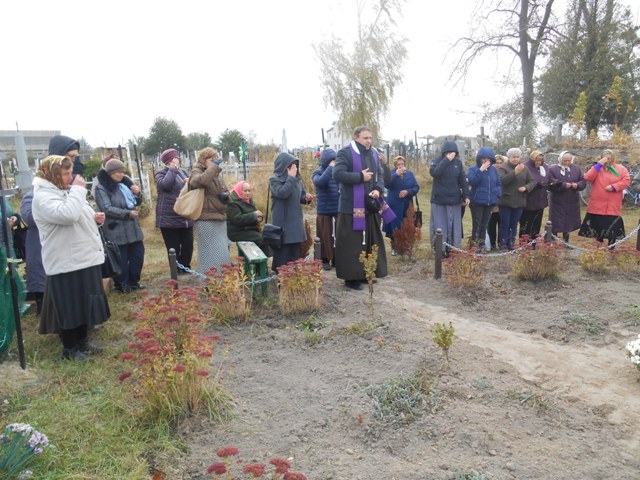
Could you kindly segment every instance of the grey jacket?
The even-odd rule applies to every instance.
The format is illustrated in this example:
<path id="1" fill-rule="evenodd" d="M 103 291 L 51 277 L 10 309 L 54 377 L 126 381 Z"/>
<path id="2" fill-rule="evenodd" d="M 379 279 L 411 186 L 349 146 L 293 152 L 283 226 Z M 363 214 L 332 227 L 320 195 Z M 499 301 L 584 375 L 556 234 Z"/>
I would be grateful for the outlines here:
<path id="1" fill-rule="evenodd" d="M 96 201 L 99 210 L 105 213 L 106 218 L 104 223 L 103 230 L 105 237 L 118 245 L 123 245 L 143 240 L 143 235 L 138 218 L 131 218 L 132 209 L 127 208 L 125 198 L 118 185 L 105 170 L 101 170 L 98 174 L 99 184 L 96 188 Z M 138 206 L 141 202 L 141 196 L 136 197 Z"/>
<path id="2" fill-rule="evenodd" d="M 269 178 L 269 184 L 272 204 L 271 209 L 271 223 L 283 227 L 282 244 L 292 244 L 306 241 L 306 235 L 301 204 L 306 204 L 306 195 L 299 172 L 295 177 L 288 175 L 287 168 L 298 160 L 291 155 L 283 152 L 276 157 L 274 164 L 274 175 Z"/>

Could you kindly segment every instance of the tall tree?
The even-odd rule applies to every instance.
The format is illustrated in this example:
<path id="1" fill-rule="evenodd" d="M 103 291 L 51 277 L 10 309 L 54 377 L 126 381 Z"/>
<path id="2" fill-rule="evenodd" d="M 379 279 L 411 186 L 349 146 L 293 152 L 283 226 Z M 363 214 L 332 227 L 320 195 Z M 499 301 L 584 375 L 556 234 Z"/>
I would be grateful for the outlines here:
<path id="1" fill-rule="evenodd" d="M 357 0 L 357 37 L 350 52 L 346 51 L 343 42 L 332 33 L 329 39 L 313 46 L 321 64 L 321 84 L 325 93 L 324 97 L 325 103 L 331 106 L 338 115 L 338 126 L 341 131 L 348 132 L 361 125 L 365 125 L 371 128 L 374 139 L 379 140 L 381 119 L 388 109 L 396 87 L 402 80 L 401 68 L 406 56 L 405 38 L 396 32 L 394 16 L 401 13 L 401 5 L 405 0 L 380 0 L 376 3 L 365 0 Z"/>
<path id="2" fill-rule="evenodd" d="M 523 125 L 530 123 L 534 110 L 534 77 L 538 56 L 544 52 L 555 36 L 555 19 L 552 14 L 553 0 L 491 0 L 479 2 L 472 16 L 473 33 L 457 40 L 452 51 L 461 52 L 452 70 L 450 79 L 465 80 L 472 65 L 477 62 L 482 54 L 490 52 L 498 53 L 507 52 L 516 57 L 520 64 L 521 76 L 521 93 L 522 99 L 521 120 Z"/>
<path id="3" fill-rule="evenodd" d="M 236 161 L 240 160 L 239 155 L 240 146 L 244 143 L 246 144 L 246 140 L 242 133 L 234 128 L 233 130 L 227 129 L 220 134 L 216 143 L 216 147 L 226 161 L 227 160 L 230 152 L 233 152 L 236 159 Z"/>
<path id="4" fill-rule="evenodd" d="M 181 151 L 185 149 L 185 138 L 179 125 L 173 120 L 169 120 L 163 117 L 159 117 L 155 119 L 148 136 L 144 141 L 143 152 L 148 155 L 156 155 L 169 148 L 175 148 Z"/>
<path id="5" fill-rule="evenodd" d="M 550 52 L 548 67 L 540 77 L 539 98 L 542 111 L 552 117 L 559 115 L 568 119 L 575 110 L 580 112 L 579 122 L 585 125 L 587 132 L 597 130 L 599 126 L 617 127 L 630 132 L 640 119 L 640 106 L 636 95 L 640 87 L 640 64 L 638 26 L 634 25 L 630 11 L 623 7 L 615 0 L 572 0 L 567 11 L 567 25 L 562 38 Z"/>
<path id="6" fill-rule="evenodd" d="M 191 150 L 200 150 L 206 147 L 210 147 L 213 143 L 211 137 L 208 133 L 204 132 L 194 132 L 187 135 L 186 142 L 186 147 Z"/>

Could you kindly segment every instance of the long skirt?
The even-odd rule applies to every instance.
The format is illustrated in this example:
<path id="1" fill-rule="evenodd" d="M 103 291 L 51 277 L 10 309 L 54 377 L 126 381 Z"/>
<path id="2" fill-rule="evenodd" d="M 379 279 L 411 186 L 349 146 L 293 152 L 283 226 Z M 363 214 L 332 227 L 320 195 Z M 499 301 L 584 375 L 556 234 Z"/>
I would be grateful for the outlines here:
<path id="1" fill-rule="evenodd" d="M 109 304 L 103 287 L 102 280 L 101 266 L 99 265 L 75 271 L 46 277 L 42 309 L 40 318 L 39 333 L 44 334 L 58 333 L 59 329 L 70 330 L 83 326 L 91 327 L 104 323 L 110 316 Z"/>
<path id="2" fill-rule="evenodd" d="M 430 227 L 431 241 L 432 247 L 435 243 L 435 235 L 437 229 L 441 229 L 443 233 L 443 241 L 460 249 L 462 238 L 462 212 L 460 204 L 454 205 L 444 205 L 432 203 L 431 208 Z"/>
<path id="3" fill-rule="evenodd" d="M 608 246 L 625 236 L 624 219 L 620 216 L 602 215 L 587 213 L 584 219 L 581 227 L 578 233 L 579 236 L 594 238 L 599 242 L 603 242 L 604 238 L 608 240 Z"/>
<path id="4" fill-rule="evenodd" d="M 198 252 L 198 272 L 203 274 L 215 267 L 217 273 L 221 273 L 221 264 L 230 264 L 229 241 L 227 235 L 227 230 L 226 221 L 208 220 L 200 220 L 195 222 Z"/>
<path id="5" fill-rule="evenodd" d="M 335 254 L 335 216 L 317 214 L 316 219 L 316 234 L 319 238 L 321 243 L 321 257 L 323 261 L 333 261 Z"/>
<path id="6" fill-rule="evenodd" d="M 272 248 L 273 254 L 272 265 L 272 269 L 276 272 L 278 272 L 278 268 L 290 262 L 298 260 L 301 256 L 301 243 L 294 243 L 292 244 L 285 244 L 280 247 L 282 248 Z"/>
<path id="7" fill-rule="evenodd" d="M 336 229 L 336 238 L 335 261 L 337 277 L 344 280 L 365 280 L 364 266 L 359 260 L 360 253 L 364 250 L 367 254 L 371 253 L 373 245 L 378 245 L 377 263 L 375 275 L 378 279 L 387 276 L 387 263 L 384 239 L 380 227 L 380 218 L 378 214 L 366 214 L 365 232 L 353 230 L 353 215 L 341 213 L 337 216 Z"/>

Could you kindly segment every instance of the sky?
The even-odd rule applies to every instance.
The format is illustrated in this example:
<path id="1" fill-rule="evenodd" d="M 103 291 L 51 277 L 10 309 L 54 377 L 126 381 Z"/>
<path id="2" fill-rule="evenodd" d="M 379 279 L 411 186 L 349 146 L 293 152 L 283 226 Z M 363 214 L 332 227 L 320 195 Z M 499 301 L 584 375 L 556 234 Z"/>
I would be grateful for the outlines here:
<path id="1" fill-rule="evenodd" d="M 31 130 L 56 130 L 75 138 L 83 137 L 94 147 L 115 145 L 135 136 L 147 136 L 155 118 L 162 117 L 176 121 L 184 133 L 208 132 L 214 140 L 226 129 L 237 129 L 246 135 L 253 134 L 258 142 L 280 144 L 285 128 L 288 148 L 321 144 L 321 128 L 327 129 L 337 117 L 324 103 L 320 80 L 320 65 L 311 45 L 334 33 L 350 45 L 348 37 L 356 21 L 355 0 L 233 0 L 226 1 L 180 0 L 151 2 L 112 0 L 105 2 L 66 0 L 22 0 L 5 2 L 0 37 L 3 47 L 1 70 L 0 130 Z M 453 56 L 445 57 L 452 43 L 469 27 L 468 22 L 476 0 L 450 0 L 446 2 L 406 0 L 402 16 L 396 18 L 398 31 L 407 37 L 408 56 L 403 69 L 404 78 L 380 127 L 385 139 L 410 140 L 415 135 L 479 135 L 479 113 L 483 102 L 498 102 L 516 93 L 495 85 L 502 74 L 491 57 L 484 58 L 463 89 L 448 82 Z"/>

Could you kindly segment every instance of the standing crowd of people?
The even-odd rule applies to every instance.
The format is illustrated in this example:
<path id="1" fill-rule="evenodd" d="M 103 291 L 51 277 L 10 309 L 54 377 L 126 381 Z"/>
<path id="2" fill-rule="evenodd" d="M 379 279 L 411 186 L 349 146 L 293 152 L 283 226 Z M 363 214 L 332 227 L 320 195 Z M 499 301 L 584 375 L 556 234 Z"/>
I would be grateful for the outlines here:
<path id="1" fill-rule="evenodd" d="M 141 282 L 145 251 L 138 209 L 142 201 L 141 189 L 125 173 L 125 164 L 115 155 L 107 156 L 92 185 L 98 211 L 88 204 L 79 142 L 59 134 L 50 140 L 49 155 L 41 162 L 31 191 L 23 197 L 19 215 L 28 227 L 24 250 L 27 289 L 35 300 L 40 321 L 39 332 L 59 334 L 65 359 L 83 360 L 102 349 L 88 338 L 91 331 L 108 319 L 110 314 L 108 299 L 109 279 L 102 279 L 102 265 L 105 260 L 103 241 L 114 242 L 120 254 L 120 271 L 113 279 L 115 291 L 125 294 L 146 288 Z M 572 231 L 611 244 L 625 235 L 621 213 L 623 190 L 632 183 L 628 170 L 616 162 L 613 152 L 605 149 L 601 159 L 584 174 L 569 151 L 560 153 L 557 164 L 548 166 L 541 151 L 534 150 L 523 163 L 521 149 L 509 148 L 504 158 L 488 146 L 478 149 L 474 165 L 466 170 L 455 141 L 446 141 L 429 169 L 432 179 L 430 226 L 431 239 L 440 228 L 448 246 L 461 247 L 463 237 L 462 218 L 466 207 L 470 207 L 472 226 L 469 243 L 481 251 L 514 249 L 517 238 L 535 239 L 540 234 L 544 210 L 548 207 L 554 235 L 561 233 L 567 242 Z M 180 166 L 180 151 L 168 148 L 159 156 L 163 167 L 154 175 L 157 188 L 156 221 L 167 251 L 174 248 L 182 274 L 191 271 L 195 237 L 197 244 L 197 269 L 202 274 L 231 262 L 230 242 L 253 241 L 272 262 L 273 271 L 301 257 L 301 243 L 307 241 L 302 206 L 313 202 L 313 196 L 305 190 L 296 156 L 284 152 L 275 157 L 273 173 L 268 182 L 271 209 L 264 213 L 255 206 L 252 184 L 243 179 L 229 191 L 222 176 L 221 157 L 212 147 L 201 150 L 191 173 Z M 392 163 L 373 146 L 372 130 L 362 125 L 354 130 L 351 142 L 339 151 L 324 148 L 311 178 L 316 191 L 316 235 L 320 238 L 323 269 L 334 269 L 347 288 L 361 290 L 367 281 L 360 255 L 377 249 L 376 278 L 387 276 L 387 260 L 383 232 L 390 239 L 391 255 L 395 255 L 394 237 L 421 187 L 402 156 L 396 156 Z M 182 191 L 198 189 L 204 191 L 200 216 L 193 220 L 175 213 L 174 206 Z M 270 213 L 272 224 L 282 228 L 280 242 L 270 245 L 262 236 L 262 226 Z M 592 186 L 586 216 L 581 219 L 579 194 L 589 182 Z M 18 217 L 8 209 L 8 225 L 13 228 Z M 634 188 L 640 189 L 640 174 L 634 178 Z"/>

